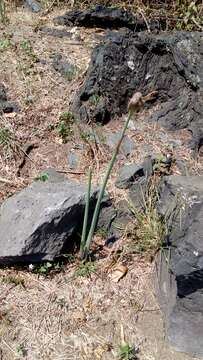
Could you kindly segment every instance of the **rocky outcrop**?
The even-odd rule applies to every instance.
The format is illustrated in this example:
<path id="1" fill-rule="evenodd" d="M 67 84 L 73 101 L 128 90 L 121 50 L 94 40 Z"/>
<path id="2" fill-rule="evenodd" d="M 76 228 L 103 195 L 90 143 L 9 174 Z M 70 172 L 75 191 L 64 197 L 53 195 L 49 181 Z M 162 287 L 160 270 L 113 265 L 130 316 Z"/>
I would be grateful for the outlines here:
<path id="1" fill-rule="evenodd" d="M 141 91 L 144 95 L 154 90 L 158 91 L 158 98 L 147 106 L 152 107 L 154 103 L 159 105 L 148 120 L 154 120 L 173 130 L 184 128 L 190 129 L 193 134 L 193 147 L 198 149 L 203 137 L 203 103 L 202 99 L 203 73 L 203 49 L 201 32 L 183 32 L 165 33 L 157 35 L 145 33 L 135 33 L 127 30 L 110 36 L 102 45 L 98 45 L 93 51 L 91 61 L 85 82 L 76 97 L 72 108 L 80 120 L 85 121 L 91 120 L 104 123 L 115 117 L 127 112 L 127 105 L 134 92 Z"/>
<path id="2" fill-rule="evenodd" d="M 162 249 L 157 259 L 156 276 L 156 289 L 161 307 L 165 315 L 167 336 L 170 342 L 177 350 L 186 352 L 196 356 L 203 356 L 203 249 L 203 176 L 171 176 L 165 178 L 161 187 L 161 195 L 159 205 L 159 211 L 166 219 L 168 231 L 167 245 L 167 249 Z"/>
<path id="3" fill-rule="evenodd" d="M 123 27 L 128 28 L 135 31 L 140 31 L 147 30 L 147 25 L 145 20 L 141 17 L 136 17 L 131 13 L 125 9 L 113 7 L 105 7 L 101 5 L 98 5 L 94 8 L 83 10 L 75 10 L 68 12 L 61 16 L 56 17 L 54 20 L 55 24 L 60 25 L 73 26 L 82 26 L 90 28 L 93 27 L 107 28 L 116 29 Z M 149 19 L 148 25 L 151 30 L 165 28 L 166 24 L 165 20 L 161 21 Z"/>
<path id="4" fill-rule="evenodd" d="M 77 183 L 68 181 L 53 170 L 48 172 L 48 176 L 39 179 L 17 194 L 7 199 L 2 205 L 0 209 L 0 264 L 8 265 L 16 263 L 28 262 L 32 263 L 47 260 L 53 260 L 69 250 L 73 249 L 73 245 L 81 231 L 83 219 L 85 202 L 86 187 Z M 97 192 L 96 190 L 91 193 L 90 220 L 97 196 Z M 47 181 L 40 181 L 42 179 Z"/>

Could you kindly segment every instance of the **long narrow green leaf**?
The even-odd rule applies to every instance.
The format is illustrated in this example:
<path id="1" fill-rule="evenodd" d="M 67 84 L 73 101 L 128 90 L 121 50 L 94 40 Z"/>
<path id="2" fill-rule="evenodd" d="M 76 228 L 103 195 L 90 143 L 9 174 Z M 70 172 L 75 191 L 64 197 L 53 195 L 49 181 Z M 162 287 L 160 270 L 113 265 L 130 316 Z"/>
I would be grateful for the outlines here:
<path id="1" fill-rule="evenodd" d="M 81 241 L 80 246 L 80 255 L 82 258 L 83 254 L 86 240 L 87 227 L 89 211 L 90 196 L 91 190 L 92 172 L 90 167 L 89 169 L 88 176 L 88 190 L 87 188 L 86 198 L 85 211 L 83 225 Z"/>
<path id="2" fill-rule="evenodd" d="M 83 253 L 80 255 L 82 255 L 82 259 L 86 260 L 89 252 L 90 246 L 95 229 L 97 222 L 100 209 L 101 203 L 105 190 L 108 180 L 110 175 L 117 156 L 123 139 L 126 131 L 128 127 L 129 122 L 132 116 L 132 112 L 130 110 L 126 121 L 119 140 L 114 151 L 111 159 L 108 166 L 99 194 L 94 212 L 92 221 L 88 236 L 85 244 Z"/>

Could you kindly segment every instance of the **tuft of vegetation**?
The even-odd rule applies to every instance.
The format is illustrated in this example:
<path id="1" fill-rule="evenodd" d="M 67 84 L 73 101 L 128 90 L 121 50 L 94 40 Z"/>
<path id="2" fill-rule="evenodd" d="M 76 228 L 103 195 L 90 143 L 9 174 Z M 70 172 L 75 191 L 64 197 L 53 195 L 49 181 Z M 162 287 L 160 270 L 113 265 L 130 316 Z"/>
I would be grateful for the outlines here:
<path id="1" fill-rule="evenodd" d="M 20 43 L 20 47 L 26 56 L 34 63 L 38 61 L 38 57 L 37 56 L 34 52 L 30 41 L 29 39 L 25 39 Z"/>
<path id="2" fill-rule="evenodd" d="M 4 52 L 5 51 L 14 44 L 12 42 L 10 39 L 2 39 L 4 40 L 0 40 L 0 52 Z"/>
<path id="3" fill-rule="evenodd" d="M 40 175 L 35 177 L 34 180 L 36 181 L 40 181 L 44 182 L 48 180 L 49 179 L 49 175 L 46 173 L 44 173 Z"/>
<path id="4" fill-rule="evenodd" d="M 120 345 L 118 355 L 119 360 L 137 360 L 137 355 L 136 357 L 137 351 L 134 347 L 130 346 L 127 342 L 124 342 Z"/>
<path id="5" fill-rule="evenodd" d="M 23 344 L 21 344 L 17 346 L 16 349 L 16 354 L 17 358 L 21 358 L 26 356 L 27 354 L 27 352 Z"/>
<path id="6" fill-rule="evenodd" d="M 30 264 L 29 267 L 30 271 L 31 271 L 37 274 L 46 275 L 50 273 L 51 272 L 59 272 L 63 269 L 63 265 L 65 265 L 61 262 L 46 262 L 42 264 L 35 264 L 37 265 Z"/>
<path id="7" fill-rule="evenodd" d="M 96 94 L 93 94 L 89 99 L 90 104 L 93 106 L 97 106 L 100 100 L 100 96 Z"/>
<path id="8" fill-rule="evenodd" d="M 130 208 L 132 213 L 135 217 L 135 221 L 127 228 L 127 236 L 131 238 L 130 250 L 136 253 L 141 254 L 149 255 L 153 258 L 155 254 L 164 244 L 167 235 L 167 231 L 166 220 L 157 212 L 156 206 L 158 199 L 158 194 L 156 186 L 156 181 L 152 180 L 148 187 L 147 193 L 142 192 L 143 194 L 143 209 L 136 209 L 133 205 L 129 203 Z"/>
<path id="9" fill-rule="evenodd" d="M 0 145 L 2 145 L 6 147 L 7 146 L 11 143 L 12 139 L 12 134 L 9 129 L 5 127 L 1 127 L 0 130 Z"/>
<path id="10" fill-rule="evenodd" d="M 25 287 L 25 284 L 24 279 L 18 276 L 10 275 L 8 273 L 8 275 L 2 278 L 2 282 L 4 283 L 13 284 L 16 286 L 21 285 L 23 287 Z"/>
<path id="11" fill-rule="evenodd" d="M 67 81 L 72 81 L 75 77 L 77 72 L 75 67 L 71 66 L 73 67 L 71 67 L 68 69 L 64 71 L 64 76 Z"/>
<path id="12" fill-rule="evenodd" d="M 60 115 L 59 120 L 58 129 L 58 133 L 60 137 L 61 138 L 63 143 L 66 143 L 68 140 L 73 131 L 72 132 L 72 127 L 74 119 L 74 117 L 72 113 L 68 112 L 64 112 Z"/>
<path id="13" fill-rule="evenodd" d="M 33 74 L 33 64 L 31 64 L 19 63 L 18 65 L 17 63 L 16 69 L 23 73 L 25 76 L 29 76 L 29 75 Z"/>
<path id="14" fill-rule="evenodd" d="M 88 262 L 83 264 L 78 265 L 80 266 L 76 269 L 75 274 L 75 276 L 78 277 L 88 277 L 93 273 L 95 273 L 97 269 L 96 268 L 95 264 L 91 263 L 92 262 Z"/>

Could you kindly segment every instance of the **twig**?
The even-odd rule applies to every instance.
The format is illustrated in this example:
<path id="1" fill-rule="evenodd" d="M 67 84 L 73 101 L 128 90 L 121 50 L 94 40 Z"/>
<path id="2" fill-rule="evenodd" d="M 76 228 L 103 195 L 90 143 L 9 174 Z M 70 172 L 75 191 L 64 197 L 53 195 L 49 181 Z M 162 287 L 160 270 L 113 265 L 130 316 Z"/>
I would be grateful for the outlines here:
<path id="1" fill-rule="evenodd" d="M 150 33 L 151 32 L 149 24 L 141 8 L 138 9 L 141 15 L 142 16 L 145 23 L 147 27 L 147 31 Z"/>
<path id="2" fill-rule="evenodd" d="M 9 184 L 13 185 L 14 183 L 14 182 L 4 178 L 0 177 L 0 182 Z"/>
<path id="3" fill-rule="evenodd" d="M 193 15 L 192 18 L 191 18 L 194 23 L 199 29 L 203 30 L 203 27 L 198 23 L 194 17 Z"/>
<path id="4" fill-rule="evenodd" d="M 86 173 L 84 172 L 79 172 L 73 171 L 69 170 L 71 171 L 67 170 L 56 170 L 56 172 L 61 173 L 68 174 L 83 175 Z"/>

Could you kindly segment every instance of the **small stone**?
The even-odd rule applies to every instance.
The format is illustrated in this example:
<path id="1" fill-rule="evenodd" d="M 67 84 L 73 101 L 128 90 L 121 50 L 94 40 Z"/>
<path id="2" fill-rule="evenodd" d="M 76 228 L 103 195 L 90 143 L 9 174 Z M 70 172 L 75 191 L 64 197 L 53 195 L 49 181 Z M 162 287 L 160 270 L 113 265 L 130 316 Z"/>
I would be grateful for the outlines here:
<path id="1" fill-rule="evenodd" d="M 74 153 L 70 153 L 69 155 L 68 153 L 68 160 L 69 168 L 72 169 L 76 169 L 78 164 L 79 158 L 78 160 L 78 156 Z"/>
<path id="2" fill-rule="evenodd" d="M 37 13 L 41 11 L 41 6 L 39 2 L 35 0 L 25 0 L 26 5 L 29 7 L 32 12 Z"/>
<path id="3" fill-rule="evenodd" d="M 120 153 L 126 155 L 124 156 L 129 156 L 135 148 L 135 142 L 127 136 L 125 136 L 121 144 L 120 149 Z M 119 132 L 115 133 L 106 135 L 106 141 L 105 141 L 108 146 L 113 149 L 117 144 L 121 137 L 121 132 Z"/>
<path id="4" fill-rule="evenodd" d="M 130 188 L 129 187 L 139 178 L 144 176 L 144 171 L 143 166 L 140 166 L 135 164 L 132 164 L 128 165 L 124 165 L 120 170 L 118 177 L 116 181 L 116 187 L 124 189 Z"/>

